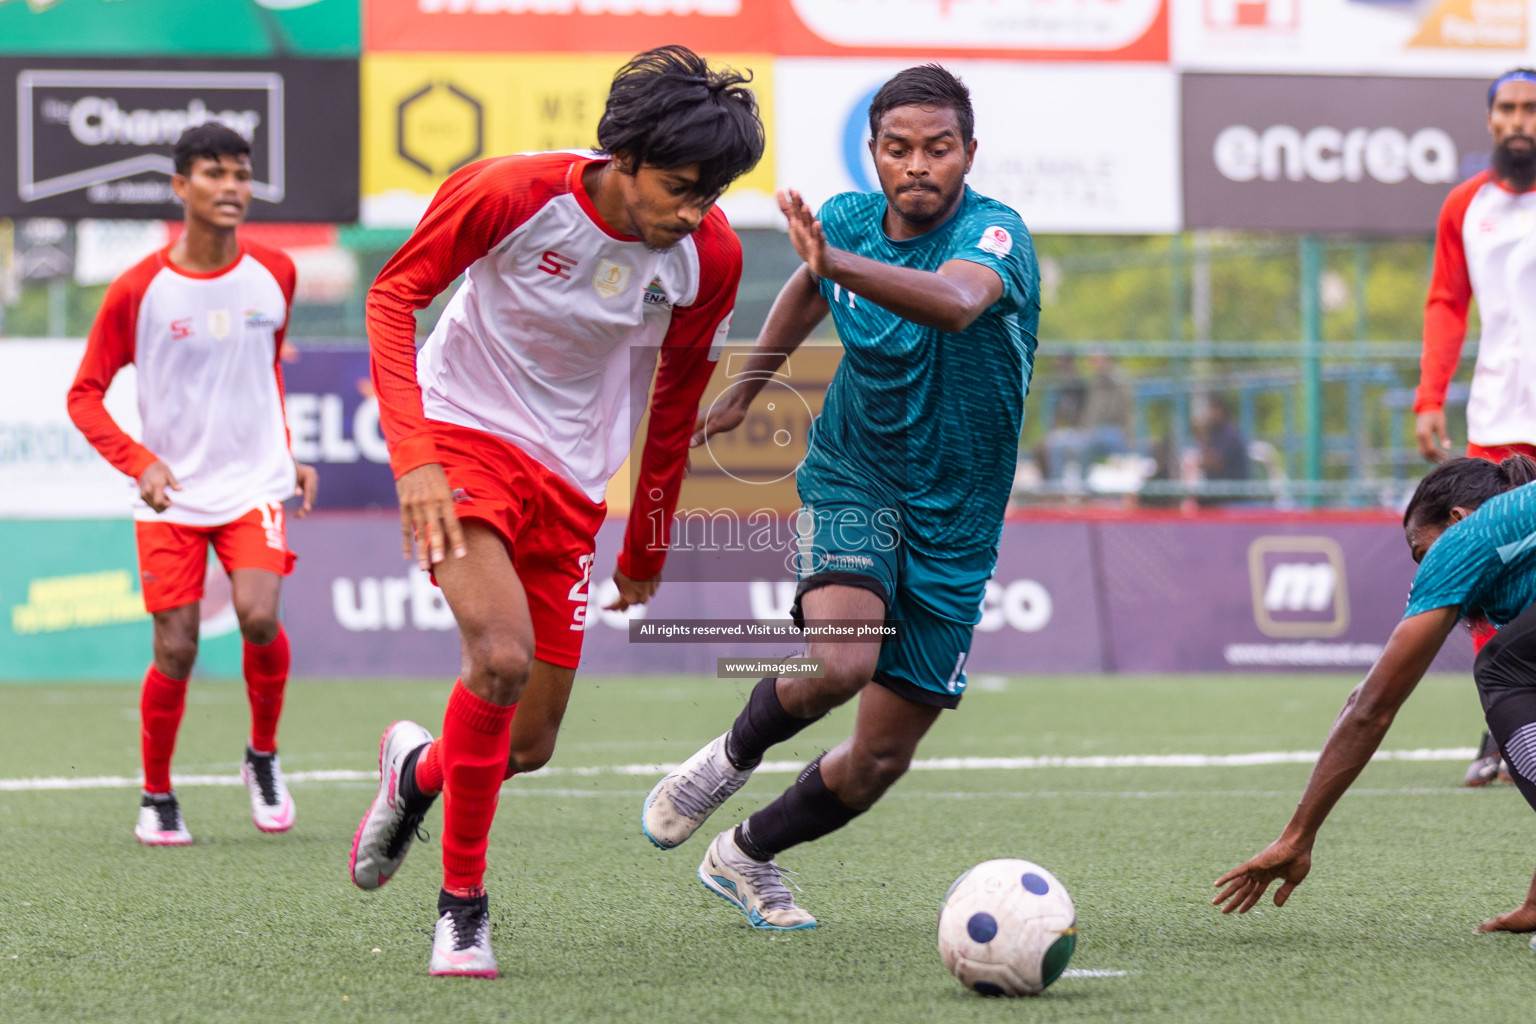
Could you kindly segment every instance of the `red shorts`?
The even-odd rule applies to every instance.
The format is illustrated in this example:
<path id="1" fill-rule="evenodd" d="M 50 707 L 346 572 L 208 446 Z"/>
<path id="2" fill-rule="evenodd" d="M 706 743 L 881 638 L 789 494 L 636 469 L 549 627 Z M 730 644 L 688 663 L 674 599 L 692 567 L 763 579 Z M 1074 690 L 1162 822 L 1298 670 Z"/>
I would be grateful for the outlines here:
<path id="1" fill-rule="evenodd" d="M 512 444 L 481 431 L 433 421 L 431 434 L 452 491 L 458 518 L 479 520 L 500 535 L 527 597 L 534 633 L 536 658 L 564 668 L 577 668 L 586 624 L 588 593 L 595 557 L 595 536 L 606 515 L 606 503 L 594 503 L 574 486 Z"/>
<path id="2" fill-rule="evenodd" d="M 1485 447 L 1469 442 L 1467 449 L 1467 457 L 1478 458 L 1497 463 L 1515 454 L 1522 454 L 1536 459 L 1536 445 L 1521 443 L 1489 447 Z"/>
<path id="3" fill-rule="evenodd" d="M 287 548 L 283 505 L 275 502 L 258 506 L 235 521 L 219 526 L 195 526 L 159 521 L 138 521 L 135 525 L 145 609 L 152 613 L 200 601 L 203 597 L 208 546 L 210 542 L 227 574 L 239 569 L 259 569 L 285 576 L 292 572 L 296 556 Z"/>

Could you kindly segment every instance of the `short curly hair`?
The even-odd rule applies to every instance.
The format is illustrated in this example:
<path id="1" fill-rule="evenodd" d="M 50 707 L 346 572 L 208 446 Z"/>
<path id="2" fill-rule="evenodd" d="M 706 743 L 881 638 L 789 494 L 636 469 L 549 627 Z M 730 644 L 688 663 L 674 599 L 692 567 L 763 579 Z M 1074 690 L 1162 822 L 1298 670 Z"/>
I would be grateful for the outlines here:
<path id="1" fill-rule="evenodd" d="M 209 121 L 185 129 L 174 144 L 172 153 L 175 172 L 183 177 L 189 174 L 196 159 L 205 158 L 217 161 L 223 156 L 250 156 L 252 151 L 250 143 L 227 125 L 217 121 Z"/>
<path id="2" fill-rule="evenodd" d="M 905 69 L 886 82 L 871 100 L 869 118 L 871 138 L 880 138 L 880 121 L 888 113 L 899 106 L 916 105 L 951 109 L 955 112 L 963 146 L 972 142 L 974 127 L 974 114 L 968 89 L 962 80 L 940 65 L 931 63 Z"/>

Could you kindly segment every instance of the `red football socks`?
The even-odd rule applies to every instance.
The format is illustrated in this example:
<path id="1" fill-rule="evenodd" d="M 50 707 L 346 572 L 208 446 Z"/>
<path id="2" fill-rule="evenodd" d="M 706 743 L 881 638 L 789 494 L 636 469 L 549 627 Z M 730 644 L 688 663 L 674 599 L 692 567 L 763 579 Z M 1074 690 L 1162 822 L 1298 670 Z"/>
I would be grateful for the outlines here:
<path id="1" fill-rule="evenodd" d="M 179 727 L 184 712 L 187 681 L 174 679 L 164 674 L 152 664 L 147 670 L 141 693 L 141 751 L 144 774 L 144 789 L 151 793 L 167 793 L 171 791 L 170 766 Z"/>
<path id="2" fill-rule="evenodd" d="M 441 762 L 445 799 L 443 844 L 444 888 L 450 891 L 470 889 L 483 885 L 487 842 L 507 762 L 511 724 L 517 705 L 497 706 L 471 693 L 458 680 L 450 696 L 441 738 L 422 757 L 432 754 Z M 420 789 L 423 781 L 418 773 L 417 784 Z"/>
<path id="3" fill-rule="evenodd" d="M 284 629 L 279 625 L 276 637 L 268 645 L 258 646 L 246 641 L 243 646 L 243 668 L 252 721 L 250 744 L 252 751 L 270 753 L 276 750 L 276 736 L 291 659 L 289 641 Z"/>
<path id="4" fill-rule="evenodd" d="M 429 744 L 418 757 L 414 766 L 414 783 L 419 793 L 424 796 L 436 796 L 441 793 L 444 783 L 444 773 L 440 756 L 441 740 Z"/>

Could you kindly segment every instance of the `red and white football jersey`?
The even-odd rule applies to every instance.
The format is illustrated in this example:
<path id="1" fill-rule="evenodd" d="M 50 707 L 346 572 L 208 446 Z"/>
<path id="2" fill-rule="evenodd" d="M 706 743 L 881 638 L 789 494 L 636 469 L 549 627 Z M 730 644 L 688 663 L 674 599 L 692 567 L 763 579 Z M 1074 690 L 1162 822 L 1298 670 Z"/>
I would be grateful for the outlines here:
<path id="1" fill-rule="evenodd" d="M 571 153 L 537 153 L 484 160 L 460 170 L 444 183 L 407 244 L 385 266 L 368 297 L 368 329 L 381 421 L 396 476 L 437 460 L 427 420 L 482 430 L 517 446 L 598 503 L 630 451 L 654 372 L 656 378 L 647 437 L 620 570 L 633 578 L 648 579 L 661 570 L 699 401 L 727 333 L 741 271 L 741 246 L 722 213 L 713 208 L 695 232 L 664 252 L 650 249 L 638 238 L 615 233 L 603 222 L 582 185 L 582 173 L 595 158 Z M 414 314 L 462 275 L 464 279 L 420 352 L 416 352 Z"/>
<path id="2" fill-rule="evenodd" d="M 1536 190 L 1520 193 L 1510 192 L 1485 171 L 1455 187 L 1446 199 L 1439 217 L 1433 273 L 1426 306 L 1421 376 L 1414 411 L 1440 410 L 1460 357 L 1471 300 L 1476 297 L 1481 321 L 1481 336 L 1467 411 L 1468 439 L 1484 447 L 1536 442 Z"/>
<path id="3" fill-rule="evenodd" d="M 167 248 L 143 260 L 112 283 L 97 314 L 82 363 L 68 396 L 68 410 L 76 426 L 112 465 L 136 480 L 156 459 L 167 463 L 182 489 L 168 492 L 172 505 L 158 515 L 134 493 L 135 519 L 201 526 L 224 525 L 258 507 L 293 495 L 296 475 L 287 432 L 278 359 L 295 285 L 294 264 L 283 252 L 243 241 L 239 260 L 215 273 L 193 273 L 172 265 Z M 135 363 L 143 436 L 138 442 L 123 431 L 104 408 L 103 397 L 117 371 Z"/>

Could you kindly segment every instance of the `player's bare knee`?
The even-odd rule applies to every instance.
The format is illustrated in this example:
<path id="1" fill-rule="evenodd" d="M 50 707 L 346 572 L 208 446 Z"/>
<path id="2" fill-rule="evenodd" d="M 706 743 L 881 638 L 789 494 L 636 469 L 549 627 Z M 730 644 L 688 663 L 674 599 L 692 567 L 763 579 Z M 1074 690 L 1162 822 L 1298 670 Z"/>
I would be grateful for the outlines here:
<path id="1" fill-rule="evenodd" d="M 894 752 L 872 756 L 865 762 L 864 775 L 881 794 L 907 772 L 911 762 L 911 754 L 904 752 L 899 753 Z"/>
<path id="2" fill-rule="evenodd" d="M 826 678 L 797 678 L 781 680 L 778 694 L 781 704 L 787 712 L 796 717 L 810 719 L 819 718 L 852 698 L 862 687 L 849 687 L 841 680 L 830 680 Z"/>
<path id="3" fill-rule="evenodd" d="M 156 665 L 160 671 L 174 679 L 184 679 L 189 676 L 194 665 L 198 649 L 197 637 L 179 634 L 170 636 L 156 636 L 154 643 L 154 657 Z"/>
<path id="4" fill-rule="evenodd" d="M 878 796 L 903 776 L 910 767 L 913 751 L 903 744 L 875 743 L 863 743 L 856 741 L 850 752 L 851 775 L 862 784 L 860 788 L 870 791 L 873 796 Z"/>
<path id="5" fill-rule="evenodd" d="M 496 704 L 508 705 L 520 699 L 532 666 L 533 654 L 529 647 L 515 640 L 485 640 L 467 647 L 468 674 L 487 699 Z"/>
<path id="6" fill-rule="evenodd" d="M 250 612 L 239 616 L 240 631 L 244 640 L 256 646 L 267 646 L 275 640 L 280 628 L 280 621 L 275 613 L 264 612 Z"/>
<path id="7" fill-rule="evenodd" d="M 536 771 L 544 767 L 552 758 L 556 742 L 555 734 L 539 736 L 513 745 L 509 755 L 508 768 L 509 774 L 523 774 Z"/>
<path id="8" fill-rule="evenodd" d="M 824 711 L 841 704 L 858 694 L 873 678 L 876 660 L 862 656 L 861 652 L 844 652 L 836 651 L 824 657 L 824 675 L 819 681 L 818 690 L 829 698 L 836 698 Z"/>

